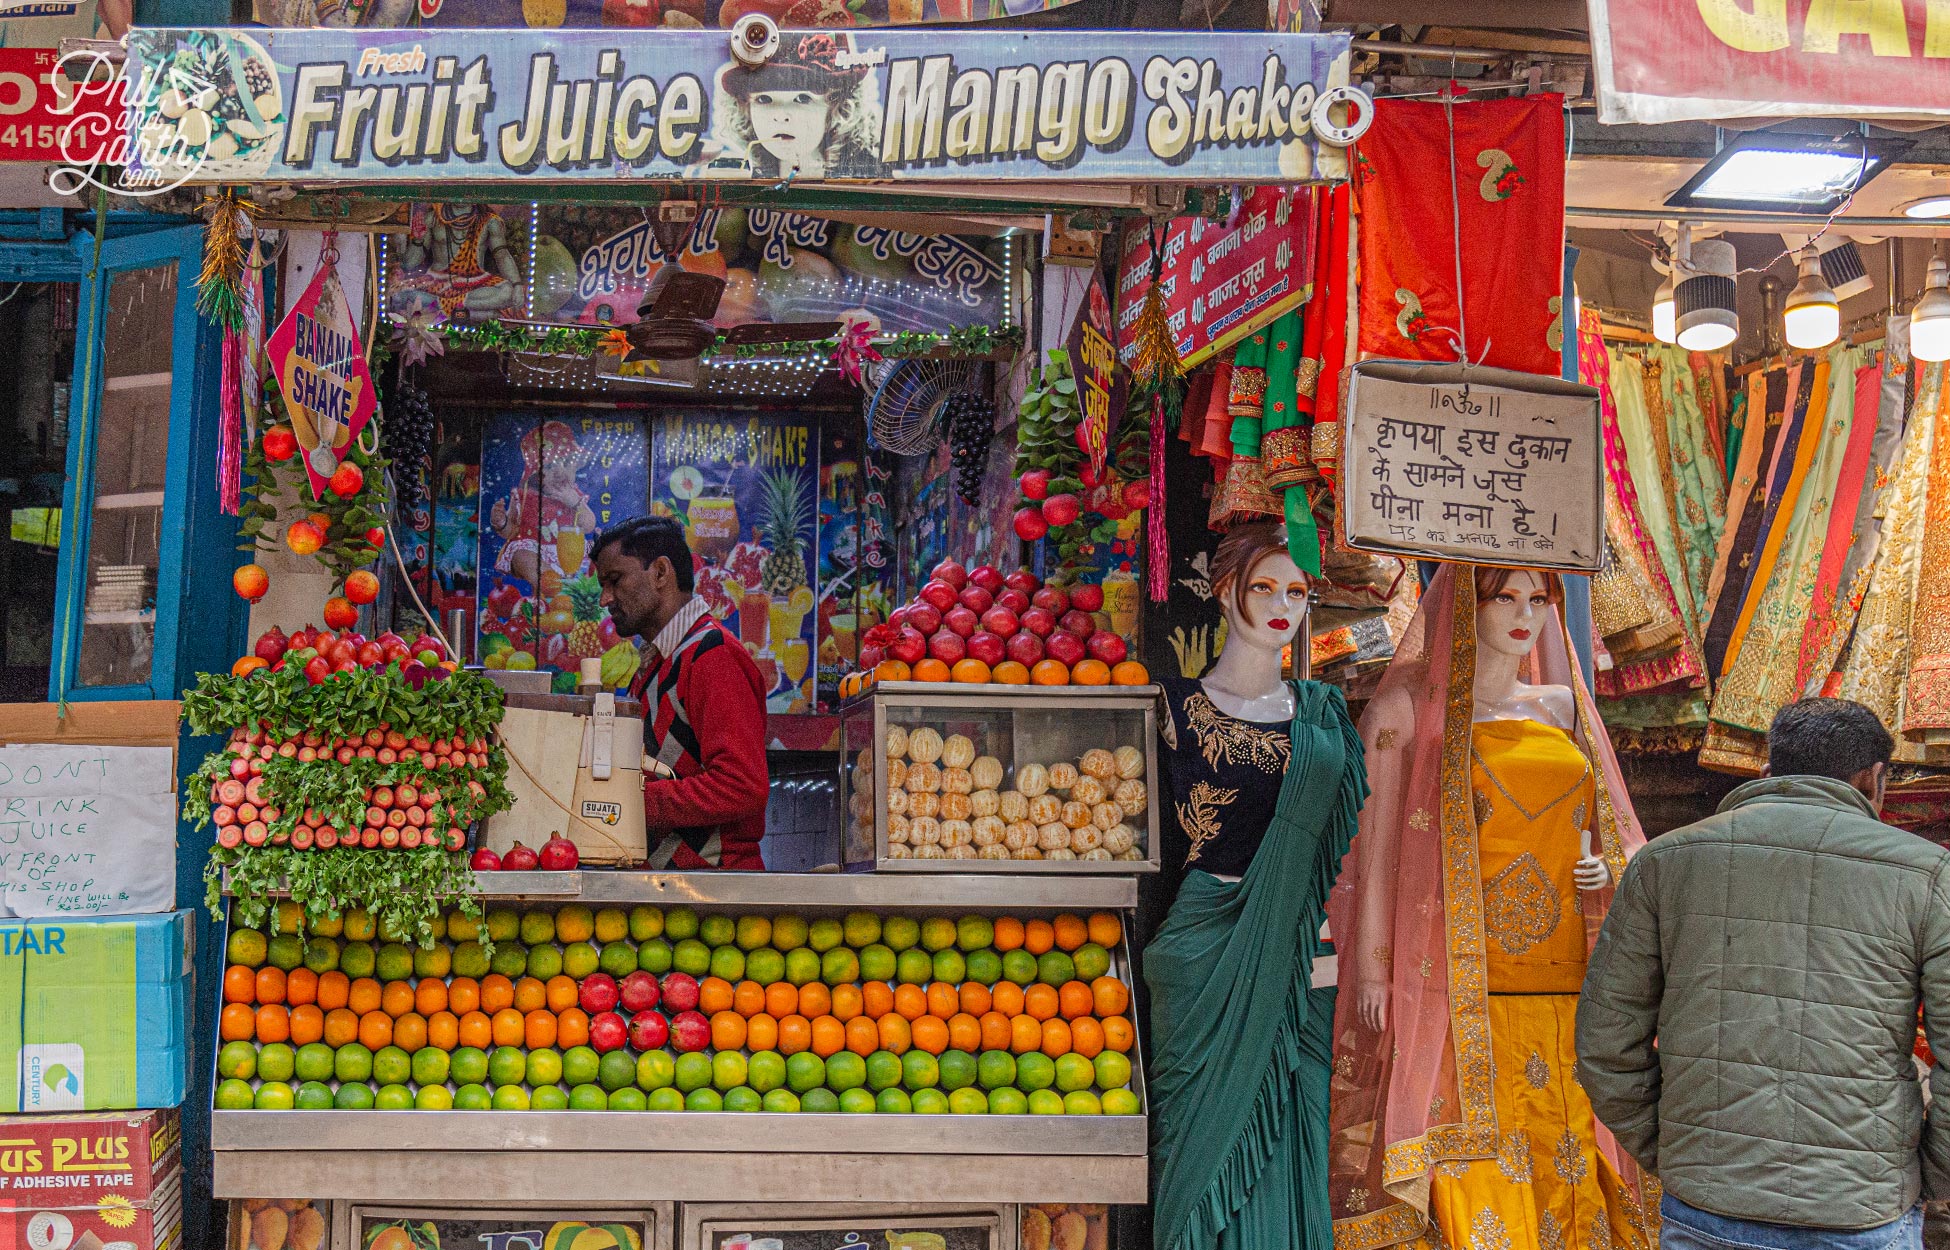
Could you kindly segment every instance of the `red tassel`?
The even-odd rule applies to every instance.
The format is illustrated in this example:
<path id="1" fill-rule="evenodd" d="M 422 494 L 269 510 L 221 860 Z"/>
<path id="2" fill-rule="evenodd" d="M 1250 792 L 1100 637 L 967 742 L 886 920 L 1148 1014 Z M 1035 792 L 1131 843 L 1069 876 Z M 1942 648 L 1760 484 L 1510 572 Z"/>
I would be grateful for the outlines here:
<path id="1" fill-rule="evenodd" d="M 219 457 L 217 471 L 221 510 L 225 515 L 238 516 L 241 510 L 242 425 L 241 394 L 242 334 L 236 329 L 225 329 L 221 346 Z"/>
<path id="2" fill-rule="evenodd" d="M 1154 393 L 1151 418 L 1149 467 L 1151 483 L 1147 504 L 1147 576 L 1149 597 L 1155 604 L 1166 601 L 1170 585 L 1169 565 L 1170 555 L 1165 513 L 1166 480 L 1165 447 L 1167 435 L 1162 395 Z"/>

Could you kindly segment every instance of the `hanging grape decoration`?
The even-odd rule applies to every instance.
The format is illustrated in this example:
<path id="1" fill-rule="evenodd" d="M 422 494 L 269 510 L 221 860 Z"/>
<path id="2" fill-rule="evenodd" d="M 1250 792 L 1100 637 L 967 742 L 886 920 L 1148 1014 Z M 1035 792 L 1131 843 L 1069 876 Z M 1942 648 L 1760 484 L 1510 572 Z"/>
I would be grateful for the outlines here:
<path id="1" fill-rule="evenodd" d="M 980 504 L 981 489 L 994 432 L 993 406 L 986 396 L 978 393 L 963 393 L 952 396 L 947 402 L 947 417 L 953 466 L 956 476 L 956 492 L 963 502 L 972 506 Z"/>
<path id="2" fill-rule="evenodd" d="M 435 433 L 435 418 L 428 393 L 401 380 L 395 388 L 386 409 L 382 433 L 382 445 L 388 458 L 396 467 L 396 481 L 402 507 L 409 511 L 430 504 L 430 483 Z"/>

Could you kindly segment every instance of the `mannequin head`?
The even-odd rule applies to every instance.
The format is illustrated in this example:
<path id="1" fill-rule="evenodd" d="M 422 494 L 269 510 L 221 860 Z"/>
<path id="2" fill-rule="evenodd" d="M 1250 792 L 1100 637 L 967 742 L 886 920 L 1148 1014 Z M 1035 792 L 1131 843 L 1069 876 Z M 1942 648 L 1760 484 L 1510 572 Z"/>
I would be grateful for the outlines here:
<path id="1" fill-rule="evenodd" d="M 1531 569 L 1507 569 L 1479 566 L 1474 571 L 1477 611 L 1477 646 L 1520 660 L 1531 654 L 1543 630 L 1551 622 L 1551 607 L 1563 601 L 1562 583 L 1555 572 Z"/>
<path id="2" fill-rule="evenodd" d="M 1210 565 L 1211 584 L 1227 621 L 1227 646 L 1240 645 L 1278 652 L 1294 640 L 1306 618 L 1309 577 L 1291 560 L 1283 528 L 1275 523 L 1256 523 L 1235 527 L 1219 542 Z"/>

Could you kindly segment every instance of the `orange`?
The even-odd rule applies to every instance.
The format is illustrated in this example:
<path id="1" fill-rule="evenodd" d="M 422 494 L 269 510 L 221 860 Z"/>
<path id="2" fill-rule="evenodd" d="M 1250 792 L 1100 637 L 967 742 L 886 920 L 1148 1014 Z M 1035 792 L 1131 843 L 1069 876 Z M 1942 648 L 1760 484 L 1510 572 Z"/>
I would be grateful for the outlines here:
<path id="1" fill-rule="evenodd" d="M 846 1049 L 864 1057 L 879 1048 L 880 1031 L 877 1023 L 864 1017 L 857 1017 L 844 1026 Z M 899 1019 L 895 1015 L 881 1019 Z"/>
<path id="2" fill-rule="evenodd" d="M 289 1009 L 280 1004 L 268 1004 L 257 1008 L 254 1020 L 256 1039 L 261 1043 L 287 1042 L 290 1036 L 290 1020 Z"/>
<path id="3" fill-rule="evenodd" d="M 882 982 L 868 982 L 862 988 L 862 999 L 864 1015 L 876 1019 L 895 1009 L 895 995 L 892 987 Z"/>
<path id="4" fill-rule="evenodd" d="M 874 671 L 876 681 L 906 681 L 911 679 L 911 671 L 907 663 L 894 659 L 881 660 Z"/>
<path id="5" fill-rule="evenodd" d="M 460 1045 L 484 1049 L 494 1045 L 492 1023 L 486 1014 L 475 1009 L 460 1017 L 457 1035 Z"/>
<path id="6" fill-rule="evenodd" d="M 1110 684 L 1111 676 L 1109 667 L 1100 660 L 1090 658 L 1079 662 L 1072 670 L 1071 677 L 1075 684 L 1091 686 L 1101 686 Z"/>
<path id="7" fill-rule="evenodd" d="M 359 1029 L 359 1016 L 343 1007 L 330 1010 L 325 1017 L 322 1041 L 335 1048 L 357 1041 Z"/>
<path id="8" fill-rule="evenodd" d="M 990 990 L 979 982 L 969 981 L 962 984 L 959 990 L 959 1004 L 961 1012 L 977 1017 L 987 1013 L 992 1008 L 992 995 Z"/>
<path id="9" fill-rule="evenodd" d="M 1105 1048 L 1122 1053 L 1130 1051 L 1134 1043 L 1134 1030 L 1130 1021 L 1122 1016 L 1104 1019 L 1100 1021 L 1104 1036 Z"/>
<path id="10" fill-rule="evenodd" d="M 1043 1022 L 1042 1028 L 1041 1051 L 1047 1056 L 1054 1059 L 1070 1052 L 1073 1047 L 1072 1032 L 1067 1022 L 1053 1018 Z"/>
<path id="11" fill-rule="evenodd" d="M 459 1016 L 481 1008 L 481 988 L 479 983 L 471 978 L 460 977 L 448 981 L 448 1007 Z"/>
<path id="12" fill-rule="evenodd" d="M 1025 928 L 1022 921 L 1014 917 L 1004 916 L 996 919 L 993 924 L 993 947 L 1001 954 L 1024 946 Z"/>
<path id="13" fill-rule="evenodd" d="M 382 990 L 381 1007 L 388 1015 L 397 1018 L 413 1010 L 415 1003 L 415 989 L 410 983 L 402 981 L 387 982 Z"/>
<path id="14" fill-rule="evenodd" d="M 982 1030 L 981 1024 L 975 1016 L 964 1012 L 951 1017 L 947 1023 L 948 1043 L 951 1048 L 975 1052 L 981 1050 Z"/>
<path id="15" fill-rule="evenodd" d="M 512 1006 L 514 994 L 513 984 L 505 975 L 492 973 L 481 979 L 479 990 L 479 1009 L 491 1015 L 496 1012 Z"/>
<path id="16" fill-rule="evenodd" d="M 726 1009 L 714 1013 L 710 1018 L 712 1045 L 718 1051 L 737 1051 L 743 1048 L 749 1031 L 746 1018 L 734 1010 Z"/>
<path id="17" fill-rule="evenodd" d="M 458 1018 L 448 1011 L 442 1010 L 427 1019 L 427 1043 L 439 1050 L 450 1051 L 458 1046 Z"/>
<path id="18" fill-rule="evenodd" d="M 734 991 L 732 985 L 722 978 L 711 976 L 700 981 L 698 1010 L 707 1016 L 713 1016 L 719 1012 L 731 1009 L 734 997 Z"/>
<path id="19" fill-rule="evenodd" d="M 394 1019 L 383 1011 L 376 1010 L 361 1015 L 358 1040 L 369 1049 L 376 1052 L 391 1043 L 394 1030 Z"/>
<path id="20" fill-rule="evenodd" d="M 996 983 L 992 992 L 992 1003 L 994 1011 L 1008 1017 L 1013 1017 L 1023 1013 L 1024 999 L 1022 987 L 1006 981 Z"/>
<path id="21" fill-rule="evenodd" d="M 267 966 L 257 971 L 255 979 L 255 992 L 257 1001 L 261 1004 L 279 1004 L 284 1002 L 287 988 L 287 978 L 284 970 Z"/>
<path id="22" fill-rule="evenodd" d="M 525 1046 L 531 1050 L 541 1049 L 554 1046 L 558 1036 L 559 1025 L 556 1015 L 544 1007 L 528 1011 L 524 1017 Z"/>
<path id="23" fill-rule="evenodd" d="M 1088 940 L 1104 947 L 1108 950 L 1114 950 L 1122 939 L 1122 927 L 1120 918 L 1113 912 L 1098 912 L 1090 915 L 1087 921 Z"/>
<path id="24" fill-rule="evenodd" d="M 1104 1028 L 1096 1019 L 1086 1016 L 1070 1022 L 1072 1049 L 1084 1058 L 1093 1059 L 1105 1048 Z"/>
<path id="25" fill-rule="evenodd" d="M 913 667 L 913 679 L 922 682 L 947 682 L 951 680 L 951 670 L 945 662 L 930 657 L 917 662 Z"/>
<path id="26" fill-rule="evenodd" d="M 1076 914 L 1064 913 L 1055 917 L 1053 924 L 1056 945 L 1063 951 L 1068 952 L 1078 949 L 1088 941 L 1088 931 L 1086 922 Z"/>
<path id="27" fill-rule="evenodd" d="M 252 969 L 244 966 L 231 966 L 225 972 L 223 996 L 225 1002 L 247 1004 L 254 1002 L 256 979 Z"/>
<path id="28" fill-rule="evenodd" d="M 1047 1021 L 1057 1015 L 1059 1005 L 1057 989 L 1047 985 L 1037 984 L 1026 988 L 1024 995 L 1024 1014 L 1041 1021 Z"/>
<path id="29" fill-rule="evenodd" d="M 740 982 L 734 987 L 732 1009 L 742 1016 L 749 1018 L 765 1010 L 766 1000 L 765 987 L 754 981 L 746 980 Z"/>
<path id="30" fill-rule="evenodd" d="M 1009 1049 L 1011 1030 L 1010 1018 L 999 1012 L 993 1011 L 982 1016 L 979 1021 L 980 1033 L 980 1050 Z"/>
<path id="31" fill-rule="evenodd" d="M 1094 1002 L 1091 987 L 1083 982 L 1073 980 L 1062 985 L 1058 991 L 1059 1013 L 1065 1020 L 1072 1020 L 1091 1015 L 1094 1009 Z"/>
<path id="32" fill-rule="evenodd" d="M 318 982 L 316 1000 L 319 1006 L 327 1011 L 347 1006 L 349 998 L 350 980 L 344 973 L 334 970 L 321 975 Z"/>
<path id="33" fill-rule="evenodd" d="M 949 983 L 937 981 L 929 985 L 926 991 L 927 1012 L 943 1021 L 958 1013 L 960 1009 L 960 1002 L 957 987 Z"/>
<path id="34" fill-rule="evenodd" d="M 557 1044 L 563 1050 L 587 1044 L 589 1036 L 589 1018 L 586 1012 L 577 1007 L 571 1007 L 557 1014 L 558 1025 Z"/>
<path id="35" fill-rule="evenodd" d="M 574 979 L 566 975 L 557 975 L 546 982 L 546 1005 L 549 1010 L 559 1013 L 577 1005 L 579 997 L 578 986 Z"/>
<path id="36" fill-rule="evenodd" d="M 492 1017 L 493 1045 L 519 1047 L 523 1045 L 526 1037 L 526 1023 L 524 1014 L 512 1007 L 507 1007 L 496 1012 Z"/>
<path id="37" fill-rule="evenodd" d="M 1039 919 L 1029 920 L 1025 926 L 1023 947 L 1028 953 L 1039 957 L 1053 948 L 1055 944 L 1055 931 L 1050 922 Z"/>
<path id="38" fill-rule="evenodd" d="M 747 1047 L 754 1052 L 777 1050 L 780 1030 L 777 1019 L 769 1014 L 760 1011 L 749 1018 L 747 1026 Z"/>
<path id="39" fill-rule="evenodd" d="M 956 662 L 952 667 L 951 673 L 952 680 L 959 683 L 976 684 L 988 684 L 992 678 L 992 673 L 988 664 L 978 658 L 968 657 Z"/>
<path id="40" fill-rule="evenodd" d="M 785 1055 L 795 1054 L 809 1049 L 812 1043 L 812 1022 L 805 1017 L 797 1014 L 790 1014 L 778 1020 L 778 1050 Z"/>
<path id="41" fill-rule="evenodd" d="M 830 996 L 830 1012 L 843 1022 L 863 1013 L 865 1009 L 863 993 L 859 985 L 843 984 L 832 989 Z M 805 995 L 802 988 L 800 995 L 801 1014 L 804 1014 Z"/>
<path id="42" fill-rule="evenodd" d="M 843 1020 L 849 1018 L 834 1009 L 834 994 L 823 984 L 815 982 L 799 987 L 797 1006 L 798 1012 L 811 1018 L 823 1015 L 831 1014 L 839 1017 Z"/>
<path id="43" fill-rule="evenodd" d="M 1043 686 L 1058 686 L 1070 684 L 1070 670 L 1063 662 L 1053 659 L 1045 659 L 1037 662 L 1031 670 L 1031 684 Z"/>
<path id="44" fill-rule="evenodd" d="M 996 665 L 991 673 L 993 681 L 1000 684 L 1021 685 L 1028 684 L 1030 679 L 1029 670 L 1019 662 L 1012 660 L 1006 660 Z"/>
<path id="45" fill-rule="evenodd" d="M 1105 1019 L 1123 1016 L 1129 1006 L 1130 992 L 1128 987 L 1115 977 L 1106 975 L 1098 978 L 1091 983 L 1095 1015 Z"/>
<path id="46" fill-rule="evenodd" d="M 292 1009 L 290 1019 L 291 1043 L 301 1046 L 322 1040 L 324 1030 L 324 1012 L 314 1004 L 304 1004 Z"/>
<path id="47" fill-rule="evenodd" d="M 937 1017 L 930 1015 L 915 1021 L 911 1027 L 911 1040 L 913 1046 L 931 1055 L 939 1055 L 949 1048 L 950 1032 L 946 1023 Z M 889 1017 L 883 1020 L 883 1026 L 890 1020 L 896 1020 L 900 1017 Z M 903 1047 L 896 1054 L 904 1051 Z"/>
<path id="48" fill-rule="evenodd" d="M 903 984 L 894 990 L 894 1011 L 911 1021 L 928 1013 L 928 996 L 926 991 L 917 985 Z"/>
<path id="49" fill-rule="evenodd" d="M 925 1016 L 911 1026 L 905 1018 L 897 1014 L 890 1014 L 880 1018 L 876 1027 L 880 1049 L 885 1049 L 897 1055 L 905 1053 L 911 1046 L 921 1044 L 922 1023 L 933 1019 Z"/>
<path id="50" fill-rule="evenodd" d="M 763 989 L 765 1011 L 781 1020 L 798 1012 L 799 992 L 797 987 L 786 981 L 778 981 Z"/>
<path id="51" fill-rule="evenodd" d="M 515 983 L 512 1007 L 524 1014 L 545 1008 L 548 1002 L 548 996 L 546 984 L 537 978 L 525 976 Z"/>
<path id="52" fill-rule="evenodd" d="M 822 1016 L 811 1020 L 810 1049 L 822 1058 L 827 1058 L 845 1048 L 847 1026 L 831 1016 Z"/>
<path id="53" fill-rule="evenodd" d="M 426 1019 L 417 1012 L 409 1012 L 397 1018 L 394 1023 L 393 1034 L 394 1044 L 410 1054 L 416 1052 L 427 1044 L 427 1036 L 428 1032 Z"/>
<path id="54" fill-rule="evenodd" d="M 317 995 L 318 975 L 309 969 L 301 967 L 291 971 L 287 976 L 285 999 L 286 1004 L 294 1007 L 315 1003 Z"/>
<path id="55" fill-rule="evenodd" d="M 1148 671 L 1142 663 L 1131 660 L 1126 660 L 1114 666 L 1111 671 L 1112 684 L 1123 686 L 1144 685 L 1150 682 Z"/>
<path id="56" fill-rule="evenodd" d="M 231 675 L 240 677 L 245 676 L 258 669 L 268 667 L 268 662 L 257 656 L 247 656 L 239 659 L 232 666 Z"/>
<path id="57" fill-rule="evenodd" d="M 1042 1031 L 1041 1024 L 1031 1017 L 1024 1015 L 1015 1017 L 1011 1022 L 1011 1035 L 1009 1048 L 1014 1054 L 1021 1055 L 1040 1049 L 1042 1042 Z"/>

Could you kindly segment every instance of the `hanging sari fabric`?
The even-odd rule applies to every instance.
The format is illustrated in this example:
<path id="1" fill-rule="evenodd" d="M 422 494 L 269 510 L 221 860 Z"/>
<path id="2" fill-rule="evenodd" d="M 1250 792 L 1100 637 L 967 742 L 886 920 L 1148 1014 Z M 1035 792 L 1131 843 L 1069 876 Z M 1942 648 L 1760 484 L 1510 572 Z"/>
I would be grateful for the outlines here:
<path id="1" fill-rule="evenodd" d="M 1764 544 L 1765 535 L 1787 481 L 1776 480 L 1777 473 L 1785 474 L 1791 465 L 1805 411 L 1806 391 L 1812 387 L 1812 373 L 1797 362 L 1781 372 L 1768 374 L 1766 427 L 1755 468 L 1755 479 L 1740 520 L 1725 581 L 1703 641 L 1710 672 L 1716 678 L 1724 673 Z"/>
<path id="2" fill-rule="evenodd" d="M 1694 624 L 1694 637 L 1700 637 L 1709 615 L 1707 591 L 1718 543 L 1726 518 L 1725 488 L 1709 434 L 1713 424 L 1709 414 L 1717 411 L 1715 395 L 1717 368 L 1701 369 L 1697 353 L 1691 359 L 1674 349 L 1648 350 L 1648 361 L 1660 364 L 1658 406 L 1663 409 L 1667 456 L 1664 461 L 1672 506 L 1671 516 L 1685 591 L 1690 597 L 1687 616 Z"/>
<path id="3" fill-rule="evenodd" d="M 1611 362 L 1611 380 L 1618 425 L 1630 474 L 1636 486 L 1641 524 L 1653 544 L 1690 638 L 1699 636 L 1692 594 L 1687 584 L 1686 566 L 1673 513 L 1674 492 L 1671 487 L 1671 454 L 1667 444 L 1662 402 L 1657 420 L 1648 399 L 1648 388 L 1657 386 L 1658 364 L 1648 371 L 1646 359 L 1633 353 L 1614 353 Z"/>
<path id="4" fill-rule="evenodd" d="M 1910 744 L 1930 748 L 1928 762 L 1937 762 L 1950 747 L 1950 439 L 1938 438 L 1931 457 L 1919 574 L 1916 586 L 1911 649 L 1901 731 Z M 1932 408 L 1918 410 L 1917 418 L 1937 425 L 1946 416 L 1946 389 L 1939 377 Z"/>
<path id="5" fill-rule="evenodd" d="M 1722 627 L 1721 612 L 1730 562 L 1738 564 L 1733 552 L 1744 533 L 1749 540 L 1757 530 L 1761 503 L 1756 497 L 1762 456 L 1771 446 L 1770 430 L 1778 431 L 1778 418 L 1770 428 L 1766 413 L 1774 413 L 1777 418 L 1784 406 L 1786 378 L 1782 372 L 1756 372 L 1749 375 L 1741 411 L 1761 414 L 1755 438 L 1745 437 L 1743 427 L 1737 459 L 1729 462 L 1726 516 L 1708 585 L 1708 623 L 1703 644 L 1712 671 L 1718 673 L 1718 663 L 1724 656 L 1725 637 L 1731 628 L 1731 615 Z M 1751 527 L 1747 511 L 1752 504 Z M 1770 387 L 1776 393 L 1770 401 Z M 1736 584 L 1745 580 L 1735 576 Z"/>
<path id="6" fill-rule="evenodd" d="M 1728 396 L 1726 382 L 1726 372 L 1720 360 L 1713 354 L 1694 352 L 1688 358 L 1693 380 L 1692 389 L 1701 414 L 1703 442 L 1708 455 L 1717 462 L 1713 470 L 1724 492 L 1725 479 L 1723 470 L 1726 454 Z"/>
<path id="7" fill-rule="evenodd" d="M 1302 392 L 1312 384 L 1304 375 L 1303 344 L 1309 320 L 1303 317 L 1306 305 L 1280 316 L 1266 329 L 1265 368 L 1266 383 L 1259 416 L 1261 436 L 1255 454 L 1261 459 L 1263 476 L 1267 488 L 1277 494 L 1318 477 L 1310 457 L 1311 433 L 1311 396 L 1304 407 L 1301 401 Z"/>
<path id="8" fill-rule="evenodd" d="M 1879 474 L 1875 460 L 1878 449 L 1889 451 L 1894 440 L 1887 438 L 1879 403 L 1882 384 L 1881 352 L 1855 370 L 1854 422 L 1847 454 L 1829 511 L 1828 533 L 1815 583 L 1814 596 L 1801 644 L 1794 688 L 1802 695 L 1818 692 L 1832 660 L 1830 642 L 1841 634 L 1842 605 L 1850 583 L 1849 566 L 1859 542 L 1863 540 Z"/>
<path id="9" fill-rule="evenodd" d="M 1268 330 L 1260 330 L 1244 339 L 1234 351 L 1227 403 L 1231 457 L 1213 499 L 1209 522 L 1212 529 L 1223 530 L 1247 521 L 1283 517 L 1283 505 L 1266 484 L 1260 452 L 1264 429 L 1263 417 L 1267 385 L 1267 364 L 1271 337 Z"/>
<path id="10" fill-rule="evenodd" d="M 1341 448 L 1341 390 L 1344 370 L 1350 363 L 1353 268 L 1351 190 L 1345 182 L 1326 189 L 1322 196 L 1326 230 L 1316 233 L 1317 258 L 1314 306 L 1309 308 L 1309 326 L 1319 325 L 1318 377 L 1314 389 L 1311 458 L 1321 476 L 1331 484 L 1336 482 Z"/>

